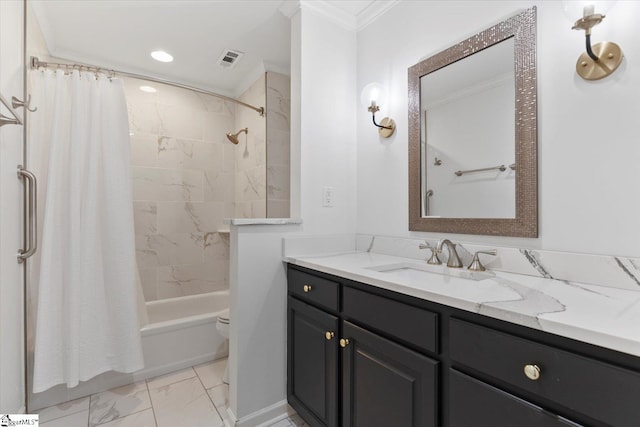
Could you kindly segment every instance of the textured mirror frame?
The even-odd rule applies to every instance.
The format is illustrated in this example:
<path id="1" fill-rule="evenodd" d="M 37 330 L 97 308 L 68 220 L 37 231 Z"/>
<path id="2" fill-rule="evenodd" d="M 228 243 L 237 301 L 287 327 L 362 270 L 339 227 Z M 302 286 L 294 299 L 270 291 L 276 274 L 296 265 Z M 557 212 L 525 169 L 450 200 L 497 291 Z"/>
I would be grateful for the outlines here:
<path id="1" fill-rule="evenodd" d="M 408 69 L 409 175 L 409 230 L 435 232 L 523 237 L 538 237 L 537 204 L 537 94 L 536 71 L 536 7 L 532 7 L 437 54 L 416 64 Z M 422 208 L 421 163 L 423 154 L 421 148 L 420 78 L 423 76 L 511 37 L 514 37 L 515 79 L 516 87 L 515 112 L 514 117 L 515 123 L 516 195 L 516 218 L 448 218 L 422 217 Z"/>

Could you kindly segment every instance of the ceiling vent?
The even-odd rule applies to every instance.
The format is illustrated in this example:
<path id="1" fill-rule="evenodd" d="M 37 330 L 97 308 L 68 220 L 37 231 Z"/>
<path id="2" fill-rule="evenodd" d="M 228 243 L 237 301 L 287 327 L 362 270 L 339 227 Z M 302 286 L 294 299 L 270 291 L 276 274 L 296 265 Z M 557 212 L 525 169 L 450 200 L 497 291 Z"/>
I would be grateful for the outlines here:
<path id="1" fill-rule="evenodd" d="M 225 49 L 220 56 L 217 61 L 220 66 L 224 68 L 233 68 L 236 64 L 242 57 L 245 53 L 238 51 L 229 49 Z"/>

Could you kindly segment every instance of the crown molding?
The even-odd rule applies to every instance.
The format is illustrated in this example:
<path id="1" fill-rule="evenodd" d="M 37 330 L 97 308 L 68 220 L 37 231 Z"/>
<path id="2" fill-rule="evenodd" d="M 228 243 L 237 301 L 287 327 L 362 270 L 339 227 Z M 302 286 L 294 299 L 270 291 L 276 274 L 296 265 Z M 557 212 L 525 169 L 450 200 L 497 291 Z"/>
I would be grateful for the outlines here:
<path id="1" fill-rule="evenodd" d="M 300 0 L 301 9 L 312 11 L 345 29 L 351 31 L 357 31 L 357 17 L 335 6 L 331 2 L 324 0 Z"/>
<path id="2" fill-rule="evenodd" d="M 364 9 L 356 15 L 347 12 L 335 5 L 336 0 L 286 0 L 280 7 L 280 12 L 290 18 L 300 9 L 309 10 L 321 16 L 347 30 L 357 32 L 363 29 L 398 4 L 402 0 L 374 0 Z"/>
<path id="3" fill-rule="evenodd" d="M 388 11 L 395 6 L 400 3 L 401 0 L 378 0 L 374 1 L 357 15 L 357 26 L 356 31 L 360 31 L 366 27 Z"/>

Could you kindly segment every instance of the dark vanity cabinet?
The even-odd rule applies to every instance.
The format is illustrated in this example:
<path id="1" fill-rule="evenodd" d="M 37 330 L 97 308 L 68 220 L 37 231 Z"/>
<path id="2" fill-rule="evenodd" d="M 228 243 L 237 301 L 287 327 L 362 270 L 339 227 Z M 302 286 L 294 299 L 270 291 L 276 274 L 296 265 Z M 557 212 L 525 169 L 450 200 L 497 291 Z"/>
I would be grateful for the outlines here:
<path id="1" fill-rule="evenodd" d="M 640 373 L 636 370 L 631 370 L 560 348 L 458 319 L 451 318 L 449 332 L 450 348 L 449 355 L 453 363 L 481 379 L 498 384 L 503 384 L 503 388 L 541 403 L 547 401 L 577 413 L 580 419 L 588 420 L 587 425 L 640 426 Z M 527 405 L 528 418 L 543 417 L 541 409 Z M 523 424 L 521 425 L 577 425 L 558 417 L 558 422 Z M 520 411 L 525 411 L 526 402 L 522 402 Z M 536 366 L 539 371 L 533 370 L 524 371 Z M 453 405 L 457 400 L 451 399 Z M 527 376 L 533 374 L 534 379 Z"/>
<path id="2" fill-rule="evenodd" d="M 367 427 L 398 426 L 435 427 L 437 423 L 436 403 L 438 362 L 382 337 L 365 329 L 345 321 L 342 328 L 343 334 L 348 340 L 342 352 L 342 426 Z"/>
<path id="3" fill-rule="evenodd" d="M 296 286 L 289 286 L 288 313 L 288 401 L 311 426 L 339 427 L 338 415 L 339 377 L 338 345 L 340 326 L 338 314 L 339 283 L 314 276 L 293 269 L 288 272 L 288 281 Z"/>
<path id="4" fill-rule="evenodd" d="M 411 340 L 414 335 L 421 335 L 409 322 L 426 319 L 436 322 L 433 313 L 403 305 L 384 307 L 384 299 L 373 295 L 360 295 L 358 290 L 342 288 L 338 282 L 316 275 L 290 268 L 288 274 L 289 287 L 288 310 L 288 401 L 311 426 L 387 427 L 392 426 L 437 427 L 438 361 L 404 345 L 400 341 L 387 338 L 396 330 L 404 339 Z M 428 340 L 415 340 L 428 347 L 435 347 L 435 335 Z M 360 296 L 369 298 L 367 308 L 356 302 Z M 430 332 L 435 332 L 435 325 L 429 325 Z M 382 307 L 388 312 L 379 313 Z M 342 305 L 339 297 L 342 291 Z"/>
<path id="5" fill-rule="evenodd" d="M 291 298 L 288 305 L 288 322 L 291 333 L 289 340 L 291 344 L 288 371 L 288 376 L 291 380 L 289 387 L 289 401 L 292 406 L 305 409 L 299 411 L 304 418 L 318 420 L 317 425 L 332 427 L 338 426 L 338 345 L 334 335 L 339 329 L 338 317 L 334 316 L 295 299 Z"/>
<path id="6" fill-rule="evenodd" d="M 640 421 L 640 360 L 635 357 L 517 325 L 296 266 L 289 265 L 288 270 L 288 401 L 310 426 L 371 427 L 529 427 L 590 426 L 639 427 Z"/>
<path id="7" fill-rule="evenodd" d="M 567 420 L 506 392 L 454 370 L 450 370 L 450 403 L 449 410 L 450 416 L 449 425 L 457 427 L 485 426 L 502 427 L 578 426 L 580 425 Z"/>

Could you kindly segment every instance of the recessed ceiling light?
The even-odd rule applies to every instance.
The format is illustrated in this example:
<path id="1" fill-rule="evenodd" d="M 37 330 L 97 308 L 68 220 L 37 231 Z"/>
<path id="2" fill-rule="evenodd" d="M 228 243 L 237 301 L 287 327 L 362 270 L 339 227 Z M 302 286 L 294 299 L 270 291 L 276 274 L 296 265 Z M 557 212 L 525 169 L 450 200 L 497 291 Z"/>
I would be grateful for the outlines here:
<path id="1" fill-rule="evenodd" d="M 136 134 L 134 132 L 130 132 L 129 134 L 130 136 L 134 136 Z"/>
<path id="2" fill-rule="evenodd" d="M 173 57 L 173 56 L 168 53 L 164 51 L 152 51 L 151 54 L 152 58 L 158 61 L 163 62 L 172 62 L 174 58 Z"/>
<path id="3" fill-rule="evenodd" d="M 156 93 L 157 91 L 157 89 L 153 87 L 149 86 L 140 86 L 139 89 L 144 92 L 149 93 Z"/>

